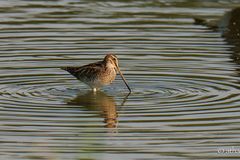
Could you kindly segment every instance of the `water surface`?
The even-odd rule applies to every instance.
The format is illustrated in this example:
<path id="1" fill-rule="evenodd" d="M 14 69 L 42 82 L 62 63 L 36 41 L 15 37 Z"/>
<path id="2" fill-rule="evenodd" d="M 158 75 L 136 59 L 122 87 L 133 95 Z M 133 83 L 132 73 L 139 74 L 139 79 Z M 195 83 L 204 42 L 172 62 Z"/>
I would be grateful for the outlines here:
<path id="1" fill-rule="evenodd" d="M 91 159 L 95 160 L 150 159 L 199 159 L 240 158 L 240 153 L 228 154 L 217 152 L 233 147 L 239 150 L 240 134 L 239 130 L 240 118 L 240 89 L 239 66 L 232 58 L 234 45 L 229 44 L 220 32 L 214 31 L 203 25 L 195 25 L 193 18 L 197 16 L 213 20 L 220 18 L 224 13 L 239 4 L 239 1 L 139 1 L 130 1 L 120 0 L 103 2 L 82 0 L 37 1 L 20 0 L 16 1 L 0 1 L 0 7 L 0 113 L 1 159 L 15 160 L 38 159 Z M 119 58 L 121 69 L 134 92 L 128 96 L 128 91 L 119 76 L 112 85 L 104 87 L 101 92 L 94 94 L 87 87 L 59 68 L 63 66 L 74 65 L 82 65 L 102 59 L 107 52 L 115 52 Z"/>

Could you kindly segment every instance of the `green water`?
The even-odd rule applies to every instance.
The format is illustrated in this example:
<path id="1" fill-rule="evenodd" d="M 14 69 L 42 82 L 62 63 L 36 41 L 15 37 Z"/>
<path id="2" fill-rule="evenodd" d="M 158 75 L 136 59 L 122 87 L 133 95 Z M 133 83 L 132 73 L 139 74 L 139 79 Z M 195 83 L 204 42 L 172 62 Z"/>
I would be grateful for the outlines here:
<path id="1" fill-rule="evenodd" d="M 46 1 L 13 0 L 9 1 L 0 1 L 0 144 L 0 159 L 11 160 L 53 159 L 62 160 L 66 159 L 73 160 L 129 160 L 136 159 L 140 160 L 173 159 L 240 159 L 240 153 L 222 153 L 223 149 L 227 150 L 233 147 L 240 150 L 240 133 L 239 129 L 240 121 L 240 86 L 239 67 L 232 55 L 237 55 L 234 45 L 227 42 L 220 32 L 211 29 L 203 25 L 195 25 L 193 17 L 199 17 L 211 20 L 219 19 L 224 13 L 239 5 L 239 1 L 167 1 L 157 0 L 141 1 L 119 0 L 114 1 L 76 0 L 58 0 Z M 100 60 L 109 52 L 114 52 L 119 58 L 120 67 L 133 91 L 129 96 L 127 90 L 119 75 L 112 85 L 104 87 L 101 92 L 94 94 L 83 84 L 67 73 L 58 68 L 62 66 L 83 65 Z"/>

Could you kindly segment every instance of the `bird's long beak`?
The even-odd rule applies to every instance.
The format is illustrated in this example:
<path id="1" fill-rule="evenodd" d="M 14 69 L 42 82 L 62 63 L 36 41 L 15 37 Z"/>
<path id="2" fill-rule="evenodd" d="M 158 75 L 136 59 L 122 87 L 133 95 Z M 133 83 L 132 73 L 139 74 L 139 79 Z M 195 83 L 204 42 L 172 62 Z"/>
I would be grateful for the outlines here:
<path id="1" fill-rule="evenodd" d="M 119 73 L 121 77 L 128 89 L 131 94 L 131 90 L 127 82 L 126 81 L 126 80 L 123 75 L 121 71 L 120 72 L 120 67 L 119 69 L 118 65 L 115 65 L 117 69 L 117 70 Z"/>

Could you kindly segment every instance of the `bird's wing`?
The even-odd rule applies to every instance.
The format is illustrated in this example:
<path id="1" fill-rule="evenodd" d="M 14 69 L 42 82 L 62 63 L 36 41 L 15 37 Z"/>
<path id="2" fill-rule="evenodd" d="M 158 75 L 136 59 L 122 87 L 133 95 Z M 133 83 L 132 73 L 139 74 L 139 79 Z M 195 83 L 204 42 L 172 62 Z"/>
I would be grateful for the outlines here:
<path id="1" fill-rule="evenodd" d="M 93 63 L 86 65 L 78 67 L 79 66 L 67 67 L 62 67 L 61 69 L 65 70 L 77 78 L 83 77 L 90 78 L 90 77 L 98 75 L 99 71 L 100 73 L 103 68 L 103 65 L 101 61 L 98 62 L 94 63 Z"/>

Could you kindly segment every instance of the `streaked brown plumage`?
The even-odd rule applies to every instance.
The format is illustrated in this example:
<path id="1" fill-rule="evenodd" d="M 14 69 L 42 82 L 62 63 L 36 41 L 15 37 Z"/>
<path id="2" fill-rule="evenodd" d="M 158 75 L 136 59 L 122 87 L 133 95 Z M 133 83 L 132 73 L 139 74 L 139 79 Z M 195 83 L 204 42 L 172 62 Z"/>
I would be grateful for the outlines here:
<path id="1" fill-rule="evenodd" d="M 100 61 L 86 65 L 78 67 L 64 67 L 61 69 L 65 70 L 81 81 L 89 86 L 95 91 L 101 87 L 109 84 L 115 79 L 117 72 L 120 74 L 124 82 L 128 88 L 131 93 L 131 90 L 122 74 L 118 65 L 118 60 L 116 56 L 116 55 L 111 54 L 107 54 L 103 60 L 104 61 Z"/>

